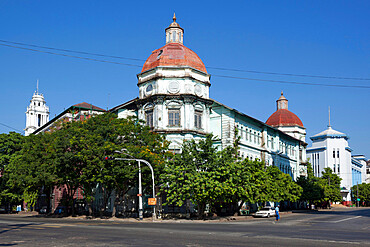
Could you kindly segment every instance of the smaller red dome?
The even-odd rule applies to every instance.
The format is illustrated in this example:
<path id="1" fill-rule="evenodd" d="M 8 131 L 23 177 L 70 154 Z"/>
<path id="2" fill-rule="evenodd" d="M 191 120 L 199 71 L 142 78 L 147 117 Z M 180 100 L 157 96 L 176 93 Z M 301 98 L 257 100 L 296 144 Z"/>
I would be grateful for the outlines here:
<path id="1" fill-rule="evenodd" d="M 141 72 L 143 72 L 159 66 L 188 66 L 194 68 L 203 72 L 208 73 L 203 63 L 197 54 L 190 49 L 179 43 L 169 43 L 162 47 L 153 51 L 149 57 L 144 64 Z"/>
<path id="2" fill-rule="evenodd" d="M 290 111 L 286 109 L 279 109 L 270 116 L 266 122 L 266 124 L 267 124 L 274 127 L 281 126 L 297 126 L 304 127 L 302 122 L 295 114 Z"/>

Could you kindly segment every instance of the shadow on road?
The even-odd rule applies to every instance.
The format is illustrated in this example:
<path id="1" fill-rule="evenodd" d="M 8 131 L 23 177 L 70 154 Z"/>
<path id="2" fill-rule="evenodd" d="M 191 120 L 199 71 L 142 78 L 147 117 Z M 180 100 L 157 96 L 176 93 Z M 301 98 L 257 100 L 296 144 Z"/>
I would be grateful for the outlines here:
<path id="1" fill-rule="evenodd" d="M 370 208 L 364 208 L 356 209 L 344 208 L 339 210 L 337 209 L 329 209 L 317 211 L 318 210 L 313 210 L 293 211 L 293 213 L 301 213 L 310 214 L 329 215 L 339 215 L 344 216 L 342 215 L 353 216 L 357 216 L 370 217 Z"/>
<path id="2" fill-rule="evenodd" d="M 11 231 L 18 229 L 32 225 L 37 225 L 39 224 L 30 223 L 28 224 L 18 224 L 8 225 L 7 227 L 11 229 L 9 229 L 1 230 L 0 233 L 1 234 Z M 0 243 L 0 246 L 4 246 L 5 245 L 1 245 Z"/>

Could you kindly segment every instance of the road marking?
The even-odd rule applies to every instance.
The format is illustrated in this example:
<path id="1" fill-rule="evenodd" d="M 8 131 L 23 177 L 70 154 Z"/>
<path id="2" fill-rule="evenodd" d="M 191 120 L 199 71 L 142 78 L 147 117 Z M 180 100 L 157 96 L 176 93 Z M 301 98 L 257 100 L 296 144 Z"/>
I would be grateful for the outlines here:
<path id="1" fill-rule="evenodd" d="M 338 221 L 333 221 L 333 223 L 337 223 L 349 220 L 359 218 L 363 216 L 358 216 L 354 217 L 345 219 L 337 220 Z"/>

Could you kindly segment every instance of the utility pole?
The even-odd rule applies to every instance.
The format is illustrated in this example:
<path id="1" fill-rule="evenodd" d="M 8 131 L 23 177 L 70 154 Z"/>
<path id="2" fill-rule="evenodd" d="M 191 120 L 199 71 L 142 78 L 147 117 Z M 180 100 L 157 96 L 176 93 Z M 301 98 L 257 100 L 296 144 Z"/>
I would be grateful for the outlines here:
<path id="1" fill-rule="evenodd" d="M 358 198 L 359 200 L 358 189 L 358 180 L 357 183 L 357 187 L 356 185 L 357 189 L 357 197 L 356 202 L 358 208 L 359 206 L 359 202 Z"/>
<path id="2" fill-rule="evenodd" d="M 148 161 L 142 159 L 130 158 L 119 158 L 109 157 L 105 157 L 106 161 L 107 160 L 111 158 L 114 160 L 136 161 L 138 162 L 139 172 L 139 195 L 138 193 L 139 201 L 139 220 L 142 220 L 143 218 L 143 212 L 142 195 L 142 191 L 141 172 L 141 162 L 145 164 L 150 168 L 152 177 L 153 194 L 153 198 L 156 198 L 155 191 L 154 171 L 152 166 L 151 165 Z M 153 215 L 152 213 L 153 220 L 157 218 L 156 217 L 155 206 L 153 208 Z"/>
<path id="3" fill-rule="evenodd" d="M 329 183 L 329 190 L 330 190 L 330 175 L 329 175 L 328 183 Z M 331 209 L 331 202 L 329 197 L 329 209 Z M 329 108 L 330 109 L 330 108 Z M 330 111 L 330 110 L 329 111 Z"/>
<path id="4" fill-rule="evenodd" d="M 139 174 L 139 220 L 143 220 L 143 212 L 142 195 L 142 186 L 141 175 L 141 171 L 140 160 L 138 160 Z"/>

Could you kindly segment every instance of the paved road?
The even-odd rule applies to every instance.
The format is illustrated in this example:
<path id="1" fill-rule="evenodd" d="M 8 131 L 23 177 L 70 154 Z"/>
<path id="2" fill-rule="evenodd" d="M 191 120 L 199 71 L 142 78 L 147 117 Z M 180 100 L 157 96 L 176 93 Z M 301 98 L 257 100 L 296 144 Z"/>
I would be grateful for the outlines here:
<path id="1" fill-rule="evenodd" d="M 349 209 L 345 208 L 311 213 L 296 213 L 283 215 L 281 223 L 273 224 L 273 219 L 255 219 L 224 222 L 195 222 L 190 221 L 140 222 L 89 220 L 63 219 L 29 217 L 17 215 L 0 215 L 0 246 L 153 246 L 276 246 L 370 246 L 370 209 Z"/>

